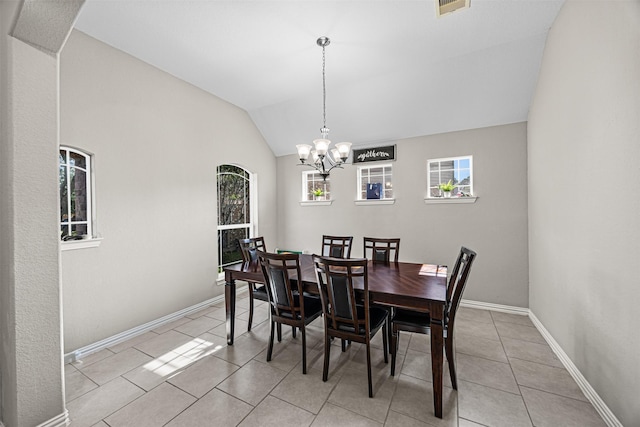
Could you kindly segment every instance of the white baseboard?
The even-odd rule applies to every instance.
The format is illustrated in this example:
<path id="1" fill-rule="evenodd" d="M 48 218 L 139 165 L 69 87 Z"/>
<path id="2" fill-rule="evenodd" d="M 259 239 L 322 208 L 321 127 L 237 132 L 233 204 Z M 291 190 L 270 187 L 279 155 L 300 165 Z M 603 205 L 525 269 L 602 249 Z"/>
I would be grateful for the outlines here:
<path id="1" fill-rule="evenodd" d="M 587 398 L 605 422 L 610 427 L 623 427 L 620 422 L 581 373 L 569 357 L 533 313 L 527 308 L 508 306 L 482 302 L 467 300 L 462 299 L 460 305 L 463 307 L 488 310 L 521 315 L 528 315 L 534 325 L 545 339 L 553 351 L 576 382 Z"/>
<path id="2" fill-rule="evenodd" d="M 66 409 L 63 413 L 45 422 L 38 425 L 37 427 L 65 427 L 69 425 L 70 421 L 68 412 Z M 0 421 L 0 427 L 2 427 L 2 423 Z"/>
<path id="3" fill-rule="evenodd" d="M 70 353 L 65 354 L 64 359 L 64 363 L 70 363 L 88 355 L 113 346 L 119 343 L 157 328 L 187 315 L 199 311 L 205 307 L 219 302 L 224 301 L 224 294 L 218 296 L 160 318 L 120 333 L 76 350 Z M 246 292 L 245 287 L 240 287 L 238 293 Z"/>
<path id="4" fill-rule="evenodd" d="M 487 310 L 501 312 L 510 314 L 525 315 L 529 315 L 529 309 L 520 307 L 502 305 L 490 303 L 468 300 L 462 299 L 460 303 L 462 307 L 470 308 Z"/>
<path id="5" fill-rule="evenodd" d="M 529 312 L 529 316 L 536 327 L 545 339 L 556 355 L 576 382 L 585 395 L 605 422 L 610 427 L 624 427 L 621 423 L 581 373 L 569 357 L 537 318 L 533 312 Z"/>

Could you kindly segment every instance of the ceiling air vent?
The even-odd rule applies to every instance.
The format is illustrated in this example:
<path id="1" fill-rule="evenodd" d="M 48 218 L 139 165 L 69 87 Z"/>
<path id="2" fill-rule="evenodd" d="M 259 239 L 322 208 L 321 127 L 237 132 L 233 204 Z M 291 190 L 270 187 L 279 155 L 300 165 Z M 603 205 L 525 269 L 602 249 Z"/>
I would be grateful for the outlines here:
<path id="1" fill-rule="evenodd" d="M 470 0 L 435 0 L 436 4 L 436 14 L 438 17 L 455 11 L 461 9 L 469 8 L 470 4 Z"/>

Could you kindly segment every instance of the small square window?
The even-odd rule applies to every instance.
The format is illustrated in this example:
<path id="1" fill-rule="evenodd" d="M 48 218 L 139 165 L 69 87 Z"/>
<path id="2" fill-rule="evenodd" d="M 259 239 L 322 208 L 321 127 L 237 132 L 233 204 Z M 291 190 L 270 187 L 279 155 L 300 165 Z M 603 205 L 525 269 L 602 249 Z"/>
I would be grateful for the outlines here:
<path id="1" fill-rule="evenodd" d="M 302 173 L 302 201 L 327 201 L 331 200 L 330 187 L 330 177 L 328 176 L 324 180 L 320 173 L 313 171 L 306 171 Z"/>
<path id="2" fill-rule="evenodd" d="M 377 164 L 374 166 L 359 166 L 357 171 L 358 177 L 358 187 L 357 200 L 393 199 L 392 168 L 392 164 Z"/>
<path id="3" fill-rule="evenodd" d="M 474 196 L 473 187 L 472 160 L 472 156 L 463 156 L 428 160 L 428 164 L 427 185 L 429 198 Z M 448 187 L 451 190 L 447 191 Z"/>
<path id="4" fill-rule="evenodd" d="M 84 239 L 94 237 L 92 204 L 91 159 L 91 154 L 69 147 L 61 146 L 59 150 L 59 185 L 60 207 L 60 236 L 63 241 Z"/>

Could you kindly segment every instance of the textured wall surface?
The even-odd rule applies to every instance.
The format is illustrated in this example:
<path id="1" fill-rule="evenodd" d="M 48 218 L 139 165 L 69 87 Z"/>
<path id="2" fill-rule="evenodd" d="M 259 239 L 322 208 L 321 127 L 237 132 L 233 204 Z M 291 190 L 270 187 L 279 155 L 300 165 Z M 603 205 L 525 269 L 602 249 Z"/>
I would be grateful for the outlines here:
<path id="1" fill-rule="evenodd" d="M 625 426 L 640 426 L 639 383 L 640 325 L 636 306 L 640 298 L 636 266 L 640 257 L 640 204 L 635 186 L 640 182 L 638 163 L 640 153 L 640 1 L 570 1 L 564 6 L 550 32 L 528 125 L 529 161 L 530 275 L 530 308 L 562 347 L 591 385 Z"/>
<path id="2" fill-rule="evenodd" d="M 2 421 L 6 427 L 38 425 L 54 418 L 64 417 L 64 393 L 61 340 L 61 323 L 59 270 L 58 177 L 56 156 L 58 144 L 58 63 L 57 56 L 38 45 L 37 40 L 20 41 L 7 35 L 15 15 L 23 4 L 15 2 L 2 2 L 2 9 L 2 101 L 2 150 L 0 158 L 2 173 L 2 215 L 1 219 L 2 273 L 0 306 L 1 318 L 2 352 L 0 356 L 0 369 L 2 376 Z M 70 29 L 62 27 L 34 28 L 32 34 L 50 31 L 60 33 L 63 40 Z M 75 15 L 63 17 L 67 11 L 51 21 L 72 21 Z"/>
<path id="3" fill-rule="evenodd" d="M 61 55 L 61 144 L 80 148 L 94 154 L 97 219 L 97 231 L 104 239 L 98 248 L 62 252 L 65 352 L 69 352 L 224 293 L 223 286 L 217 286 L 217 213 L 216 166 L 225 163 L 239 164 L 258 176 L 259 222 L 258 232 L 264 235 L 271 249 L 275 241 L 276 159 L 245 111 L 84 34 L 74 30 Z"/>

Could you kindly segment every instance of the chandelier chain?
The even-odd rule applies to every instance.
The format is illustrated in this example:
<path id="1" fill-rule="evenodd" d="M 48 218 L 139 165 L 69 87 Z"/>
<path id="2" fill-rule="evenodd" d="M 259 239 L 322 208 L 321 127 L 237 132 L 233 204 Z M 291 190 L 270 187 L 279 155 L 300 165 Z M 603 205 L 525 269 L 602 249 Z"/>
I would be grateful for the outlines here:
<path id="1" fill-rule="evenodd" d="M 323 88 L 323 128 L 326 128 L 326 93 L 325 72 L 325 45 L 323 45 L 322 48 L 322 66 Z"/>

